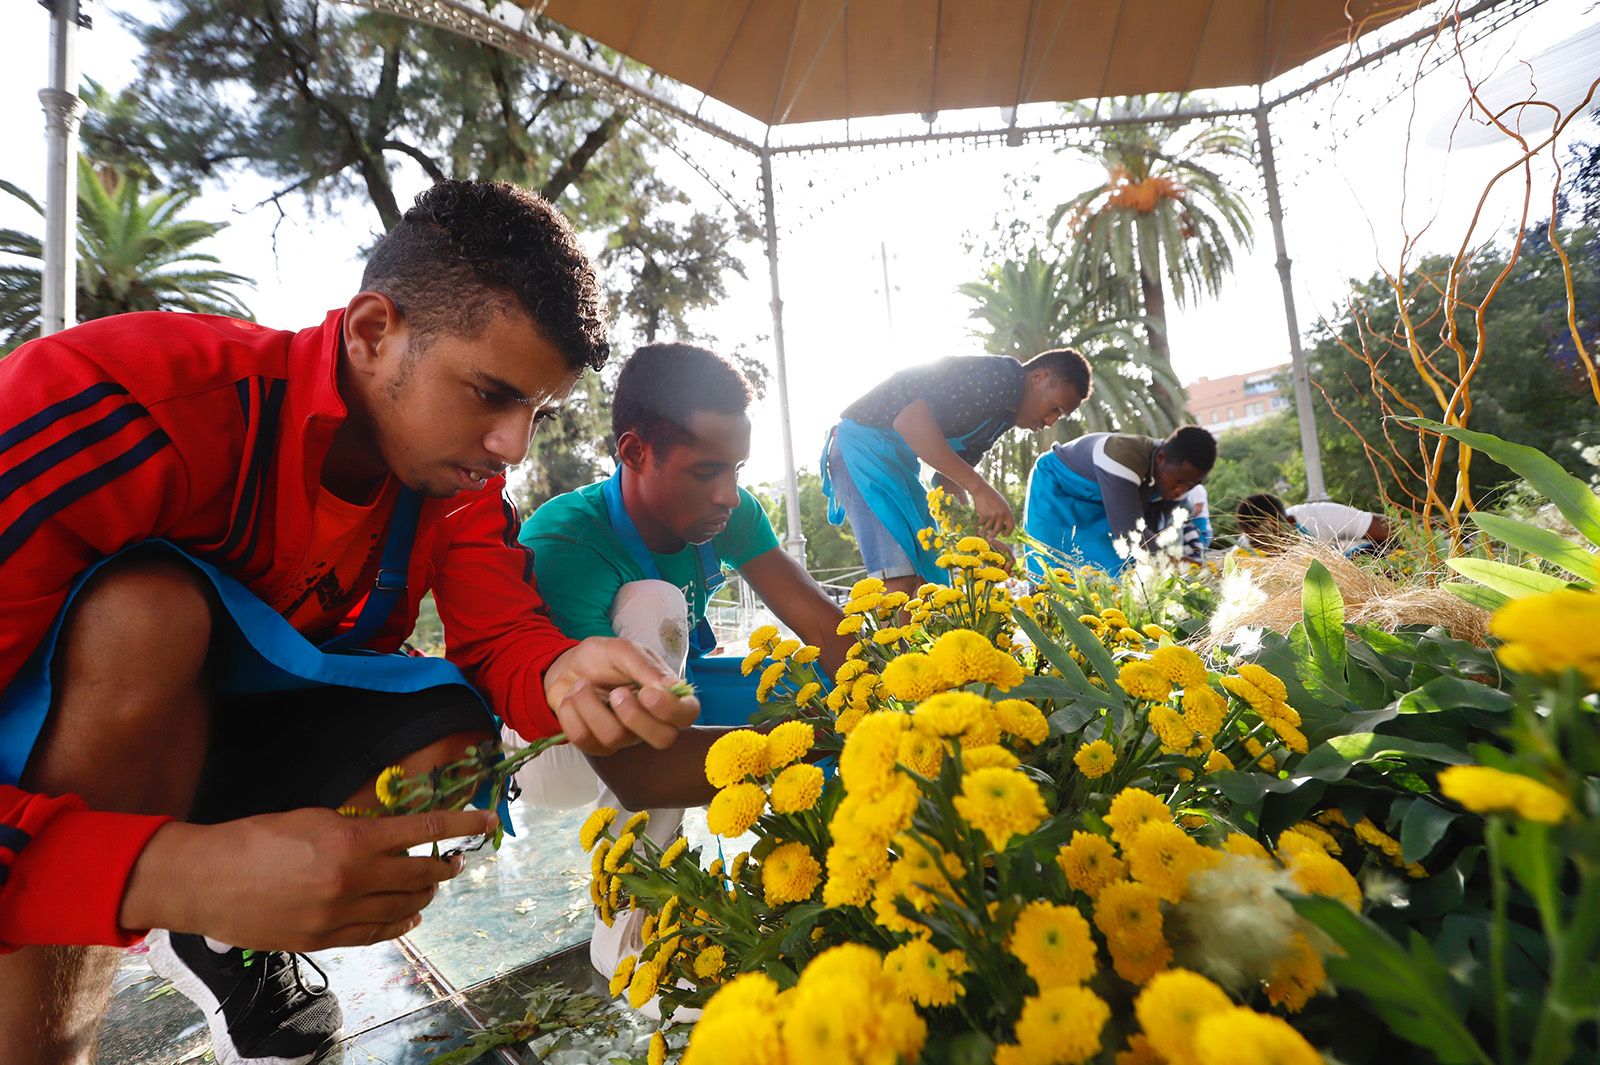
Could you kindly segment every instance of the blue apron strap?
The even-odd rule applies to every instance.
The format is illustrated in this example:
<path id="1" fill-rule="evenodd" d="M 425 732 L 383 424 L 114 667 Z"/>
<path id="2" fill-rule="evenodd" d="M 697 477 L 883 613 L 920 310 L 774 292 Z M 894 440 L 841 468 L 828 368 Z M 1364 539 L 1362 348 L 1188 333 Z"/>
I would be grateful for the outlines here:
<path id="1" fill-rule="evenodd" d="M 611 527 L 648 579 L 663 580 L 653 555 L 645 544 L 625 506 L 621 484 L 621 465 L 603 485 L 602 490 Z M 696 556 L 707 599 L 725 582 L 720 560 L 711 542 L 696 545 Z M 701 657 L 715 648 L 717 641 L 709 622 L 703 617 L 690 631 L 690 658 Z"/>
<path id="2" fill-rule="evenodd" d="M 391 615 L 405 592 L 411 552 L 422 504 L 422 497 L 412 489 L 402 486 L 395 501 L 376 579 L 354 624 L 349 630 L 320 644 L 322 651 L 341 651 L 361 648 L 378 632 Z"/>

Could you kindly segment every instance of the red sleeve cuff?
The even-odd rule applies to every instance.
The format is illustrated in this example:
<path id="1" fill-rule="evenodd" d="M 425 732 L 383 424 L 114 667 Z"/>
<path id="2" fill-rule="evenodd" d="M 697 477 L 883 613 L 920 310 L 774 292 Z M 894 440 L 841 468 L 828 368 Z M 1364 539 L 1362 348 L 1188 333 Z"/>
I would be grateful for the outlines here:
<path id="1" fill-rule="evenodd" d="M 527 741 L 551 736 L 562 730 L 545 693 L 545 674 L 553 661 L 579 642 L 565 637 L 534 656 L 530 664 L 531 682 L 526 686 L 527 696 L 516 709 L 520 710 L 508 723 Z"/>
<path id="2" fill-rule="evenodd" d="M 142 938 L 147 930 L 123 930 L 117 920 L 127 883 L 135 863 L 154 833 L 173 818 L 79 810 L 56 814 L 45 829 L 17 854 L 0 897 L 0 948 L 43 944 L 128 946 Z"/>

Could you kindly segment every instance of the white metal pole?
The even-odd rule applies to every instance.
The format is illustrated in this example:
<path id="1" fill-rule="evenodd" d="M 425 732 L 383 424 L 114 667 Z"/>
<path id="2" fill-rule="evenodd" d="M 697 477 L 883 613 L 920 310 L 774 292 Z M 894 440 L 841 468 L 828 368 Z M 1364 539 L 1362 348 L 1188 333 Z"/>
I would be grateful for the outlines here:
<path id="1" fill-rule="evenodd" d="M 50 85 L 38 93 L 46 118 L 47 155 L 45 251 L 41 298 L 41 335 L 47 335 L 75 325 L 76 266 L 77 164 L 78 128 L 84 105 L 75 92 L 77 85 L 75 38 L 79 17 L 79 0 L 50 0 L 51 26 Z"/>
<path id="2" fill-rule="evenodd" d="M 1278 183 L 1268 118 L 1268 108 L 1264 105 L 1256 110 L 1255 117 L 1270 221 L 1273 234 L 1291 353 L 1294 396 L 1306 471 L 1308 499 L 1314 501 L 1326 498 L 1308 366 L 1301 342 L 1292 284 L 1291 263 L 1287 253 Z"/>
<path id="3" fill-rule="evenodd" d="M 775 198 L 770 149 L 764 146 L 760 153 L 766 251 L 769 267 L 777 381 L 785 474 L 785 483 L 787 514 L 785 548 L 803 567 L 806 563 L 805 538 L 801 527 L 798 484 L 794 455 L 790 405 L 786 365 L 782 302 L 779 281 Z"/>

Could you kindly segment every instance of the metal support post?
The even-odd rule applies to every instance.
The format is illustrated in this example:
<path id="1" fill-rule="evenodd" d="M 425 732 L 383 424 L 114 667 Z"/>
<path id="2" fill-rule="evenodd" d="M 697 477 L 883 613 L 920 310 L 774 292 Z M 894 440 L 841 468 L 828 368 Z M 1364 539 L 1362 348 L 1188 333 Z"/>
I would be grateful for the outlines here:
<path id="1" fill-rule="evenodd" d="M 51 0 L 47 5 L 51 13 L 50 85 L 38 93 L 46 117 L 47 135 L 46 215 L 41 303 L 41 335 L 48 335 L 76 324 L 76 245 L 78 129 L 84 105 L 75 92 L 77 79 L 75 37 L 79 24 L 79 0 Z"/>
<path id="2" fill-rule="evenodd" d="M 805 538 L 801 527 L 798 484 L 793 447 L 791 416 L 786 364 L 783 317 L 783 305 L 780 293 L 774 187 L 770 150 L 764 146 L 760 152 L 765 240 L 770 278 L 776 377 L 777 382 L 785 473 L 785 493 L 787 513 L 785 548 L 803 567 L 806 563 Z"/>
<path id="3" fill-rule="evenodd" d="M 1292 284 L 1291 264 L 1286 247 L 1278 182 L 1268 117 L 1268 107 L 1263 105 L 1254 112 L 1270 219 L 1277 258 L 1276 265 L 1280 280 L 1291 353 L 1294 396 L 1306 471 L 1308 500 L 1322 500 L 1326 497 L 1308 366 L 1301 342 Z"/>

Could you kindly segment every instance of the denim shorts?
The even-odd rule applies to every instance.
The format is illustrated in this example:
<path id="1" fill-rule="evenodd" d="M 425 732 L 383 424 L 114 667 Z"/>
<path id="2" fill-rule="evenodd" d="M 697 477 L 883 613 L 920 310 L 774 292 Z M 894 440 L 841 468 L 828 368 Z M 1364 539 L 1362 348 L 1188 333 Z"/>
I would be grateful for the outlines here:
<path id="1" fill-rule="evenodd" d="M 886 579 L 915 575 L 916 570 L 911 557 L 872 511 L 852 479 L 835 440 L 828 453 L 827 466 L 836 499 L 843 508 L 863 559 L 868 576 Z"/>

